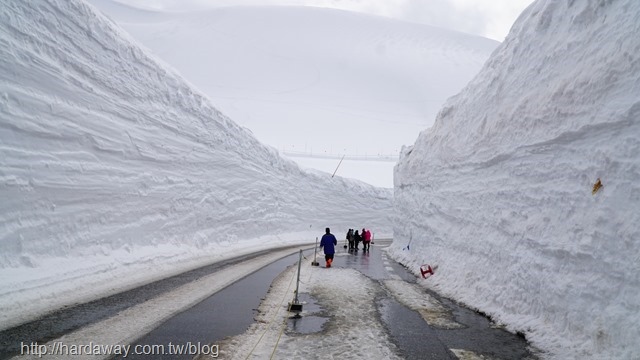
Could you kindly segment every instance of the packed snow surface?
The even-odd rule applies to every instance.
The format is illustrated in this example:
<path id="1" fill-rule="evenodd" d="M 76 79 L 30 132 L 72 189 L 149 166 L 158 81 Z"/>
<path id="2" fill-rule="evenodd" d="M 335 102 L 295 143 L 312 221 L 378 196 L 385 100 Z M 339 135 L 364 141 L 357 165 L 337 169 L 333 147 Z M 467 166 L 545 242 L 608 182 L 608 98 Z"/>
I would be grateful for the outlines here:
<path id="1" fill-rule="evenodd" d="M 635 0 L 601 1 L 538 0 L 521 15 L 504 43 L 497 49 L 482 70 L 464 90 L 445 104 L 432 128 L 420 134 L 414 146 L 404 149 L 395 171 L 395 210 L 393 255 L 415 269 L 426 262 L 439 268 L 424 284 L 487 313 L 513 330 L 523 332 L 536 346 L 545 349 L 550 359 L 637 359 L 640 353 L 640 126 L 640 2 Z M 592 195 L 597 178 L 604 186 Z"/>
<path id="2" fill-rule="evenodd" d="M 463 326 L 447 319 L 447 315 L 443 313 L 444 306 L 436 299 L 426 294 L 421 286 L 403 281 L 392 269 L 388 269 L 388 279 L 381 281 L 374 280 L 351 268 L 336 267 L 326 268 L 324 260 L 319 256 L 320 267 L 315 267 L 305 260 L 301 263 L 299 294 L 309 294 L 315 304 L 302 304 L 302 321 L 310 321 L 311 316 L 327 320 L 317 332 L 295 332 L 295 321 L 288 309 L 296 287 L 297 267 L 292 266 L 275 279 L 259 308 L 255 323 L 250 326 L 245 333 L 219 341 L 220 357 L 227 359 L 316 359 L 320 358 L 379 359 L 402 359 L 399 350 L 386 330 L 377 308 L 375 299 L 386 294 L 421 314 L 433 327 L 443 329 Z M 336 257 L 354 255 L 340 251 L 335 253 Z M 374 245 L 374 251 L 383 251 L 381 245 Z M 196 359 L 204 360 L 207 356 L 201 356 Z M 477 356 L 468 359 L 481 359 Z"/>
<path id="3" fill-rule="evenodd" d="M 391 191 L 321 172 L 301 170 L 294 162 L 280 157 L 275 149 L 262 145 L 251 133 L 220 113 L 202 94 L 140 47 L 125 33 L 88 4 L 78 0 L 6 1 L 0 6 L 0 216 L 0 328 L 6 328 L 72 302 L 81 301 L 227 257 L 287 244 L 313 242 L 326 226 L 342 229 L 365 226 L 380 234 L 390 234 Z"/>
<path id="4" fill-rule="evenodd" d="M 247 127 L 261 141 L 282 151 L 306 153 L 291 159 L 305 166 L 323 170 L 329 166 L 333 172 L 338 162 L 319 158 L 324 155 L 372 156 L 391 155 L 397 160 L 401 146 L 413 143 L 419 131 L 431 125 L 446 99 L 460 91 L 476 74 L 499 43 L 488 39 L 425 25 L 333 9 L 290 6 L 227 6 L 218 8 L 191 10 L 187 4 L 181 12 L 147 10 L 125 5 L 109 0 L 90 0 L 140 42 L 173 67 L 210 98 L 215 106 L 242 126 Z M 393 187 L 393 169 L 386 162 L 350 162 L 342 164 L 343 174 L 378 186 Z"/>

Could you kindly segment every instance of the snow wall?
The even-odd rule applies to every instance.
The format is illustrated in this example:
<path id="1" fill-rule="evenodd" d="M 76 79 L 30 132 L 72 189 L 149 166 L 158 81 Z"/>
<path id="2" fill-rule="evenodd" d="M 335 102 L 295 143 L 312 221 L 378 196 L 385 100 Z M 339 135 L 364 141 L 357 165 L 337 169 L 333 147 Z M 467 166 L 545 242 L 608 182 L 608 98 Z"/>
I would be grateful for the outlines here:
<path id="1" fill-rule="evenodd" d="M 73 301 L 84 300 L 228 256 L 288 244 L 313 242 L 329 225 L 340 240 L 349 228 L 369 227 L 380 236 L 391 234 L 392 191 L 323 173 L 301 170 L 295 163 L 280 156 L 215 109 L 209 101 L 173 71 L 142 50 L 129 36 L 87 4 L 77 0 L 6 1 L 0 6 L 0 200 L 0 324 L 6 328 Z"/>
<path id="2" fill-rule="evenodd" d="M 421 263 L 439 266 L 434 276 L 423 283 L 445 295 L 478 308 L 513 331 L 521 331 L 551 359 L 631 359 L 640 356 L 640 179 L 640 4 L 637 0 L 599 1 L 538 0 L 522 13 L 504 43 L 494 52 L 482 70 L 462 92 L 446 102 L 433 127 L 421 133 L 413 147 L 405 148 L 395 171 L 395 207 L 393 256 L 417 272 Z M 593 196 L 591 190 L 599 177 L 604 186 Z"/>

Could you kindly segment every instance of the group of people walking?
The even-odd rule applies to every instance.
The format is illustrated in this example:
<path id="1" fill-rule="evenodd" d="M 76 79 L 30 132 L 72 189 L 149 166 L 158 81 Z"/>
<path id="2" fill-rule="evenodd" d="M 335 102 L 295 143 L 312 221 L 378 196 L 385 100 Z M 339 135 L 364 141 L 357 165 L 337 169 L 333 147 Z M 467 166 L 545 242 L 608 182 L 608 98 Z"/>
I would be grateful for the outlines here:
<path id="1" fill-rule="evenodd" d="M 372 235 L 370 231 L 363 228 L 361 233 L 357 230 L 349 229 L 346 236 L 349 246 L 349 251 L 358 251 L 360 242 L 363 244 L 363 251 L 369 251 L 372 240 Z M 324 250 L 326 263 L 326 267 L 330 269 L 335 253 L 335 247 L 337 244 L 337 240 L 334 235 L 330 233 L 330 228 L 327 227 L 323 236 L 320 242 L 320 248 Z"/>
<path id="2" fill-rule="evenodd" d="M 358 250 L 361 241 L 363 245 L 363 251 L 369 251 L 372 237 L 371 233 L 368 229 L 363 228 L 360 234 L 358 230 L 349 229 L 346 235 L 346 239 L 348 243 L 349 250 Z"/>

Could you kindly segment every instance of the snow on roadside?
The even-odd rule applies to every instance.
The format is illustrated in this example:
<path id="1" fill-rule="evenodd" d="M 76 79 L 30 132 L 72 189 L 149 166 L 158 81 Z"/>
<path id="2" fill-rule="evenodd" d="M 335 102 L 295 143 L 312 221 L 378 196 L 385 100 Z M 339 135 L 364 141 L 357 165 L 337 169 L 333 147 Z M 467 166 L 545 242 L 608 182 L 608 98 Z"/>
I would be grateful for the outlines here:
<path id="1" fill-rule="evenodd" d="M 356 270 L 347 268 L 324 268 L 324 259 L 320 259 L 321 267 L 312 267 L 306 259 L 302 262 L 300 280 L 300 294 L 309 294 L 320 307 L 319 312 L 303 305 L 303 317 L 317 316 L 328 318 L 320 332 L 299 334 L 291 331 L 288 322 L 293 313 L 287 311 L 289 302 L 293 301 L 297 269 L 297 263 L 284 271 L 274 280 L 269 291 L 259 306 L 255 321 L 245 333 L 218 342 L 221 359 L 269 358 L 273 355 L 278 359 L 301 358 L 305 359 L 324 358 L 341 358 L 348 354 L 349 359 L 399 359 L 397 348 L 385 331 L 376 307 L 376 298 L 390 296 L 403 305 L 418 312 L 430 326 L 443 329 L 456 329 L 464 326 L 456 322 L 440 301 L 432 297 L 418 284 L 410 284 L 402 280 L 394 280 L 398 276 L 390 272 L 387 279 L 380 282 L 371 279 Z M 485 359 L 469 350 L 453 350 L 462 359 Z M 207 359 L 202 355 L 201 360 Z"/>
<path id="2" fill-rule="evenodd" d="M 77 304 L 91 301 L 100 296 L 105 296 L 125 291 L 158 280 L 192 270 L 203 266 L 263 250 L 271 249 L 275 246 L 286 246 L 299 243 L 299 236 L 284 236 L 279 239 L 271 238 L 260 238 L 245 242 L 246 247 L 230 246 L 222 246 L 213 254 L 201 254 L 178 246 L 162 245 L 151 250 L 141 247 L 135 249 L 135 256 L 123 251 L 116 251 L 111 259 L 104 256 L 90 256 L 74 262 L 57 259 L 43 259 L 40 266 L 32 268 L 2 268 L 1 273 L 7 277 L 2 281 L 3 287 L 0 299 L 0 309 L 7 309 L 4 315 L 6 319 L 2 326 L 7 328 L 33 320 L 36 315 L 49 313 L 52 309 L 61 308 L 69 304 Z"/>
<path id="3" fill-rule="evenodd" d="M 143 334 L 146 334 L 168 319 L 185 310 L 248 275 L 295 251 L 295 249 L 289 249 L 272 252 L 258 257 L 225 267 L 218 271 L 201 277 L 161 295 L 126 309 L 113 316 L 70 332 L 60 337 L 41 344 L 49 349 L 54 349 L 56 344 L 96 344 L 129 345 Z M 58 354 L 48 353 L 45 358 L 51 360 L 69 358 L 69 354 L 62 353 Z M 41 358 L 43 354 L 18 355 L 14 359 L 34 359 Z M 110 356 L 93 354 L 84 356 L 88 359 L 110 359 Z"/>
<path id="4" fill-rule="evenodd" d="M 442 305 L 438 300 L 426 293 L 423 288 L 416 284 L 410 284 L 401 280 L 385 280 L 384 285 L 395 298 L 406 306 L 418 312 L 428 324 L 434 327 L 444 329 L 450 329 L 463 328 L 464 325 L 457 323 L 453 318 L 453 314 Z"/>
<path id="5" fill-rule="evenodd" d="M 378 283 L 352 269 L 312 267 L 305 260 L 301 269 L 300 293 L 309 293 L 318 303 L 329 318 L 321 333 L 307 334 L 293 334 L 286 331 L 287 320 L 292 314 L 287 311 L 288 304 L 293 298 L 297 268 L 293 266 L 278 276 L 260 307 L 256 322 L 244 334 L 230 338 L 220 343 L 220 357 L 226 359 L 267 359 L 274 353 L 276 359 L 303 358 L 307 359 L 342 358 L 346 356 L 351 359 L 401 359 L 395 352 L 396 347 L 385 332 L 378 316 L 374 299 L 379 295 L 382 290 Z M 303 316 L 311 315 L 303 312 Z"/>

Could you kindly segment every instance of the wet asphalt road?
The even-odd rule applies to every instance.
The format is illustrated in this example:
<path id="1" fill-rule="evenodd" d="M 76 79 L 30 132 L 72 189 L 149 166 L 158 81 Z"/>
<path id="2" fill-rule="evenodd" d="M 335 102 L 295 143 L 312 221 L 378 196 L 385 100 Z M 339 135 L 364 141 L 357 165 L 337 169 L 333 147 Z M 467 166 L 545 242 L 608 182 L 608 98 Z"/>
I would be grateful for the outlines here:
<path id="1" fill-rule="evenodd" d="M 175 344 L 208 344 L 216 342 L 226 337 L 242 334 L 253 322 L 261 301 L 275 278 L 288 267 L 297 263 L 299 256 L 298 251 L 263 268 L 225 288 L 191 308 L 175 316 L 162 324 L 152 331 L 136 341 L 133 345 L 166 345 L 170 343 Z M 192 356 L 164 354 L 153 356 L 157 359 L 191 359 Z M 148 359 L 148 356 L 130 354 L 126 359 Z M 313 250 L 303 252 L 308 257 L 313 254 Z"/>
<path id="2" fill-rule="evenodd" d="M 529 345 L 524 338 L 501 329 L 493 327 L 491 321 L 485 316 L 462 306 L 424 288 L 424 292 L 437 299 L 453 314 L 454 320 L 465 327 L 458 329 L 440 329 L 428 325 L 417 312 L 408 308 L 390 296 L 379 297 L 376 301 L 380 318 L 405 359 L 434 359 L 459 359 L 450 349 L 460 349 L 469 350 L 488 359 L 525 359 L 532 360 L 537 358 L 529 349 Z M 349 254 L 348 256 L 336 256 L 332 266 L 354 268 L 373 280 L 380 282 L 391 279 L 394 274 L 409 283 L 415 283 L 418 278 L 401 265 L 387 258 L 383 248 L 389 245 L 390 241 L 378 240 L 367 253 L 360 250 L 356 252 L 338 247 L 337 251 Z"/>
<path id="3" fill-rule="evenodd" d="M 42 317 L 42 318 L 15 327 L 0 331 L 0 359 L 6 359 L 19 354 L 21 343 L 44 343 L 87 325 L 100 321 L 115 315 L 121 311 L 144 302 L 208 274 L 214 273 L 228 266 L 252 259 L 274 250 L 264 250 L 256 253 L 222 261 L 120 293 L 86 303 L 69 306 Z M 250 277 L 258 282 L 263 282 L 267 284 L 264 291 L 257 289 L 256 298 L 263 296 L 271 281 L 287 264 L 282 263 L 270 279 L 266 278 Z M 232 318 L 220 320 L 223 325 L 231 330 L 236 322 Z M 299 246 L 279 248 L 282 249 L 291 248 L 293 252 L 298 250 Z M 247 321 L 253 321 L 251 315 Z M 186 331 L 184 327 L 178 333 Z M 289 264 L 296 260 L 288 260 Z M 237 288 L 235 284 L 229 287 Z M 290 259 L 297 259 L 297 255 Z"/>
<path id="4" fill-rule="evenodd" d="M 521 337 L 493 327 L 486 317 L 432 293 L 428 293 L 443 303 L 454 315 L 455 321 L 464 325 L 462 329 L 443 330 L 429 326 L 417 312 L 406 307 L 389 295 L 375 299 L 380 319 L 405 359 L 458 359 L 450 349 L 467 349 L 491 359 L 537 359 L 529 350 L 527 342 Z M 273 263 L 218 292 L 200 303 L 168 320 L 149 333 L 143 335 L 134 344 L 198 343 L 213 344 L 226 337 L 243 333 L 253 321 L 258 306 L 274 278 L 281 272 L 297 262 L 298 254 L 296 253 Z M 124 308 L 146 300 L 163 291 L 167 291 L 183 283 L 226 266 L 253 257 L 247 256 L 200 269 L 104 299 L 63 310 L 41 320 L 12 329 L 0 332 L 0 359 L 15 353 L 15 339 L 27 339 L 41 342 L 61 335 L 79 327 L 114 314 Z M 408 282 L 415 282 L 417 278 L 400 265 L 387 259 L 382 248 L 389 245 L 390 241 L 377 240 L 369 252 L 349 252 L 340 245 L 336 249 L 344 255 L 335 257 L 334 267 L 346 267 L 356 269 L 376 282 L 391 279 L 393 274 Z M 316 316 L 290 322 L 288 331 L 300 333 L 323 332 L 324 319 Z M 306 308 L 314 306 L 314 300 L 307 294 L 301 294 L 301 299 L 307 303 Z M 156 356 L 157 359 L 189 359 L 191 356 Z M 306 261 L 311 261 L 313 250 L 305 252 Z"/>
<path id="5" fill-rule="evenodd" d="M 417 312 L 406 307 L 389 296 L 376 299 L 380 318 L 404 359 L 458 359 L 450 349 L 464 349 L 492 359 L 537 359 L 529 350 L 527 342 L 521 337 L 491 326 L 491 322 L 484 316 L 461 306 L 434 293 L 428 293 L 443 303 L 454 315 L 455 320 L 466 327 L 460 329 L 444 330 L 429 326 Z M 258 305 L 275 277 L 289 266 L 296 264 L 298 255 L 294 254 L 266 267 L 217 293 L 201 303 L 169 320 L 135 343 L 139 345 L 196 342 L 214 344 L 226 337 L 243 333 L 253 321 Z M 368 252 L 350 252 L 339 244 L 337 251 L 345 255 L 335 257 L 333 266 L 354 268 L 375 281 L 391 280 L 393 273 L 409 283 L 416 283 L 416 277 L 399 264 L 386 259 L 382 248 L 389 245 L 391 241 L 377 241 Z M 324 331 L 323 325 L 327 318 L 311 316 L 306 318 L 290 319 L 287 331 L 291 333 L 306 334 Z M 317 312 L 315 300 L 308 294 L 301 294 L 300 298 L 307 312 Z M 165 355 L 160 359 L 186 359 L 190 357 Z M 304 262 L 311 261 L 314 251 L 306 251 Z M 324 266 L 323 257 L 319 256 L 318 261 Z"/>

